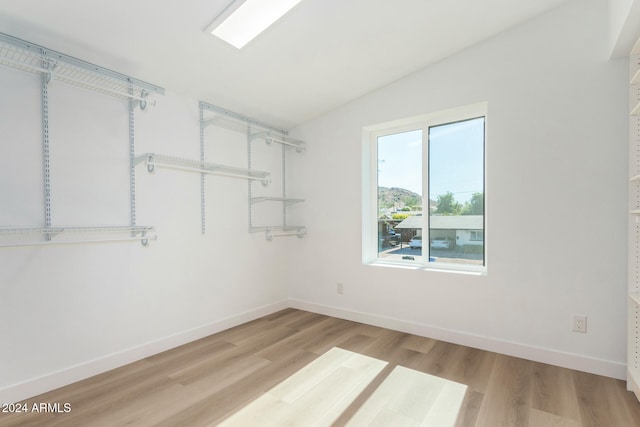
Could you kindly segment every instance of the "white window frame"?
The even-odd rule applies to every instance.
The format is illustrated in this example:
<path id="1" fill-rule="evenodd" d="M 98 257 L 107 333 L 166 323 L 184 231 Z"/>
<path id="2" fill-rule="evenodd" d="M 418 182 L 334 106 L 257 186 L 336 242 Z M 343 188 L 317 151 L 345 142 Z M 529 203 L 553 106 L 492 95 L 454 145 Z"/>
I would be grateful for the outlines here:
<path id="1" fill-rule="evenodd" d="M 486 175 L 487 167 L 487 134 L 488 124 L 487 103 L 483 102 L 465 106 L 423 115 L 363 127 L 362 152 L 362 169 L 363 173 L 362 186 L 362 264 L 440 271 L 464 272 L 478 274 L 486 274 L 488 265 L 487 228 L 488 196 Z M 428 245 L 430 240 L 423 237 L 429 236 L 429 201 L 427 196 L 429 185 L 429 159 L 428 140 L 430 127 L 473 119 L 484 116 L 484 222 L 484 265 L 479 265 L 435 262 L 428 262 L 429 251 L 424 242 Z M 422 129 L 422 176 L 423 189 L 422 216 L 423 249 L 421 258 L 410 262 L 378 257 L 378 183 L 377 178 L 378 170 L 377 145 L 378 137 Z"/>

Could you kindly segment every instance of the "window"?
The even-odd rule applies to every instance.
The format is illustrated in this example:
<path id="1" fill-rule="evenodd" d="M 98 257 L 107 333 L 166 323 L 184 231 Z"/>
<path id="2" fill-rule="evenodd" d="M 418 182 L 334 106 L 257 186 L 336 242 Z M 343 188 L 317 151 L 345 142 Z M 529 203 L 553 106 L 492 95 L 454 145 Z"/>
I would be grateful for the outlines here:
<path id="1" fill-rule="evenodd" d="M 438 113 L 365 128 L 363 142 L 364 162 L 363 197 L 363 262 L 368 263 L 377 262 L 422 267 L 484 271 L 486 266 L 485 217 L 485 158 L 486 104 L 482 103 Z"/>
<path id="2" fill-rule="evenodd" d="M 470 241 L 482 241 L 484 240 L 483 235 L 484 235 L 483 231 L 473 231 L 469 232 L 471 233 Z"/>

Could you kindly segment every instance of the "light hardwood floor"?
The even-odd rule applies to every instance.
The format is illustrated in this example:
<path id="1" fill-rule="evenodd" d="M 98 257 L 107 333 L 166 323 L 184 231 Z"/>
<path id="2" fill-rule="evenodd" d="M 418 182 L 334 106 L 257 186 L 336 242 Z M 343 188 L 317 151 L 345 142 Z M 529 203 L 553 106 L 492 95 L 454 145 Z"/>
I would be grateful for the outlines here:
<path id="1" fill-rule="evenodd" d="M 293 309 L 288 309 L 28 400 L 28 407 L 41 402 L 71 404 L 71 413 L 54 413 L 0 414 L 0 426 L 201 426 L 217 425 L 254 401 L 334 347 L 388 362 L 340 414 L 332 425 L 345 426 L 389 377 L 398 365 L 466 385 L 467 389 L 456 426 L 541 426 L 576 426 L 619 427 L 640 426 L 640 405 L 622 381 L 557 367 Z"/>

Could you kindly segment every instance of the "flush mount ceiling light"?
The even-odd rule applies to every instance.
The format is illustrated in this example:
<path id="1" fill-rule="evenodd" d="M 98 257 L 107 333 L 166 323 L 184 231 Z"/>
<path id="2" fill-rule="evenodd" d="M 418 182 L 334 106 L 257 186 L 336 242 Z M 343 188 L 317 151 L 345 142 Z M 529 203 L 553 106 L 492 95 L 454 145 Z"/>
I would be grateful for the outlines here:
<path id="1" fill-rule="evenodd" d="M 232 0 L 229 4 L 204 30 L 210 32 L 233 46 L 240 49 L 250 41 L 265 30 L 300 2 L 302 0 Z"/>

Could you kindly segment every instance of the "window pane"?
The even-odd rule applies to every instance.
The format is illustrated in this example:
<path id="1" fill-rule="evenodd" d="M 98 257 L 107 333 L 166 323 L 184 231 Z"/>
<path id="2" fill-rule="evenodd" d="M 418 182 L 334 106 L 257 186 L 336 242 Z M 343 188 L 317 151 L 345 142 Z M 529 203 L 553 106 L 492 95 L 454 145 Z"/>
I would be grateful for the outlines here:
<path id="1" fill-rule="evenodd" d="M 430 208 L 429 227 L 430 240 L 429 245 L 429 256 L 431 262 L 455 263 L 484 265 L 484 117 L 469 120 L 429 127 L 429 204 Z"/>
<path id="2" fill-rule="evenodd" d="M 378 207 L 377 211 L 378 223 L 378 257 L 409 262 L 421 262 L 422 246 L 421 231 L 422 221 L 422 130 L 416 130 L 377 137 L 378 175 L 377 195 Z"/>

